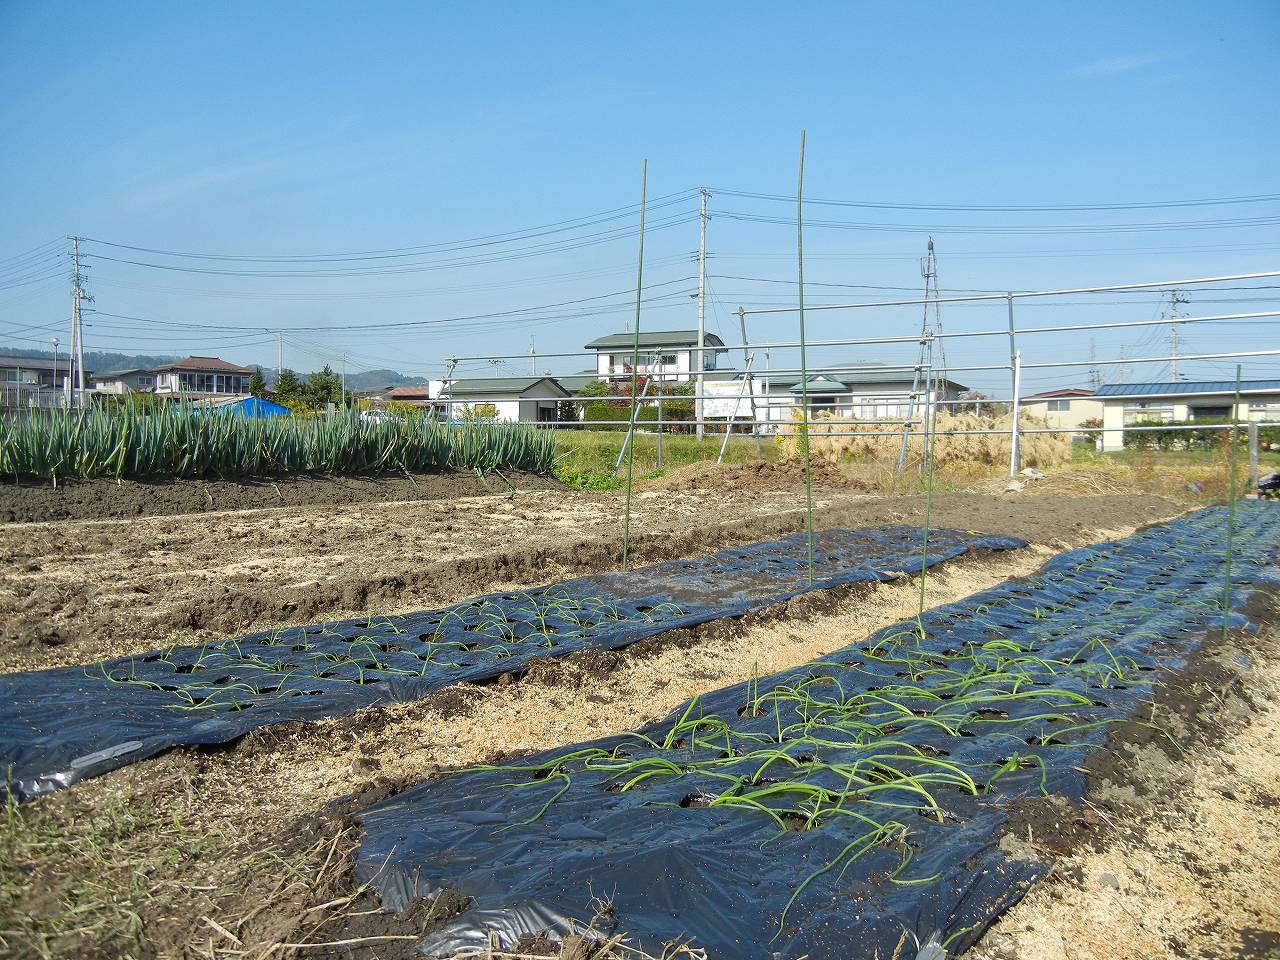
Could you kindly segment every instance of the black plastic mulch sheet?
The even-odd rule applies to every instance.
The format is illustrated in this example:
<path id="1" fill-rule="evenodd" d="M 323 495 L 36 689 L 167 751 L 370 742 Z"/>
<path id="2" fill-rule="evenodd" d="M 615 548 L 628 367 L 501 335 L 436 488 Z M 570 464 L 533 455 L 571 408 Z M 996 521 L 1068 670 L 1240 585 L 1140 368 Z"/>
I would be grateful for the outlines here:
<path id="1" fill-rule="evenodd" d="M 492 594 L 444 609 L 393 617 L 374 617 L 252 634 L 202 646 L 175 647 L 85 666 L 0 676 L 0 772 L 8 771 L 10 790 L 24 800 L 178 746 L 222 743 L 271 723 L 346 715 L 375 704 L 415 700 L 454 682 L 481 682 L 524 669 L 534 660 L 590 649 L 618 649 L 667 630 L 743 614 L 813 589 L 889 579 L 922 566 L 922 533 L 919 528 L 892 526 L 821 532 L 816 539 L 814 583 L 808 584 L 806 539 L 802 536 L 752 544 L 692 560 L 669 561 L 627 572 L 589 576 L 522 593 Z M 998 550 L 1025 547 L 1025 540 L 932 529 L 926 553 L 929 566 L 954 558 L 973 548 Z"/>
<path id="2" fill-rule="evenodd" d="M 507 946 L 523 935 L 544 932 L 557 937 L 593 918 L 596 897 L 611 901 L 611 927 L 652 953 L 673 940 L 689 940 L 715 958 L 799 958 L 938 957 L 965 949 L 1042 874 L 1044 866 L 1007 857 L 997 843 L 1011 799 L 1046 792 L 1080 798 L 1082 761 L 1150 692 L 1156 668 L 1176 667 L 1223 618 L 1225 509 L 1209 509 L 1121 540 L 1059 555 L 1025 581 L 1004 584 L 876 633 L 869 640 L 802 667 L 711 693 L 638 731 L 531 756 L 515 763 L 430 780 L 365 810 L 357 871 L 394 910 L 449 888 L 473 898 L 468 909 L 421 941 L 421 952 L 438 956 L 485 943 L 492 932 Z M 1235 545 L 1231 625 L 1245 625 L 1239 611 L 1260 583 L 1277 583 L 1280 506 L 1241 504 Z"/>

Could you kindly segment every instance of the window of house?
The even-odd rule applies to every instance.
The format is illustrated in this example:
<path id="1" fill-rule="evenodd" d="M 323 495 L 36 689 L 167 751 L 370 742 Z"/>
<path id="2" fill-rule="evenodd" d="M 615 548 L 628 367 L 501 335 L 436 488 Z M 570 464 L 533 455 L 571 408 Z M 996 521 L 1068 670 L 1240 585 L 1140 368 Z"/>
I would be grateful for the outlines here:
<path id="1" fill-rule="evenodd" d="M 1049 412 L 1068 412 L 1070 409 L 1070 400 L 1062 399 L 1058 400 L 1049 400 L 1047 403 L 1047 408 Z"/>
<path id="2" fill-rule="evenodd" d="M 1126 402 L 1123 411 L 1123 420 L 1126 425 L 1143 420 L 1161 420 L 1168 421 L 1173 419 L 1173 407 L 1171 403 L 1138 402 Z"/>

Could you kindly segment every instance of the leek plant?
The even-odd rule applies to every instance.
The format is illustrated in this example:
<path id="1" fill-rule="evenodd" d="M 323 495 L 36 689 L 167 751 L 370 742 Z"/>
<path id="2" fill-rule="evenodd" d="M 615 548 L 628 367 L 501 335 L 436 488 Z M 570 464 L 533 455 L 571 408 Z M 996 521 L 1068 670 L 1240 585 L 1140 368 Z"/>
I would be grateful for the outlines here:
<path id="1" fill-rule="evenodd" d="M 42 412 L 0 419 L 0 475 L 52 479 L 124 478 L 280 475 L 309 472 L 329 473 L 402 472 L 449 469 L 490 471 L 514 469 L 547 474 L 552 468 L 555 452 L 553 434 L 521 424 L 469 423 L 455 426 L 427 418 L 367 421 L 351 410 L 313 419 L 287 417 L 245 418 L 180 403 L 158 410 L 95 408 L 84 411 Z"/>

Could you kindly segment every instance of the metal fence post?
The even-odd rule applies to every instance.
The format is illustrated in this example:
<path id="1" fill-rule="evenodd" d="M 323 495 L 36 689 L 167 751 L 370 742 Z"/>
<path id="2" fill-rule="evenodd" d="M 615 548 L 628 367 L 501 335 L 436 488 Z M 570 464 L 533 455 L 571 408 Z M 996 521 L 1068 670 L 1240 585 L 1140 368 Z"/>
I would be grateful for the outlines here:
<path id="1" fill-rule="evenodd" d="M 1012 381 L 1012 409 L 1010 477 L 1016 476 L 1020 468 L 1019 432 L 1020 402 L 1020 361 L 1017 348 L 1014 312 L 1014 297 L 1011 291 L 1006 294 L 1011 377 Z"/>
<path id="2" fill-rule="evenodd" d="M 1257 422 L 1248 422 L 1247 427 L 1250 485 L 1251 489 L 1256 489 L 1259 482 L 1259 426 Z"/>
<path id="3" fill-rule="evenodd" d="M 663 468 L 663 412 L 662 389 L 660 385 L 657 397 L 657 427 L 656 450 L 656 469 L 660 472 Z"/>
<path id="4" fill-rule="evenodd" d="M 1016 477 L 1020 470 L 1020 400 L 1021 366 L 1020 351 L 1015 351 L 1013 357 L 1013 392 L 1012 396 L 1010 477 Z"/>

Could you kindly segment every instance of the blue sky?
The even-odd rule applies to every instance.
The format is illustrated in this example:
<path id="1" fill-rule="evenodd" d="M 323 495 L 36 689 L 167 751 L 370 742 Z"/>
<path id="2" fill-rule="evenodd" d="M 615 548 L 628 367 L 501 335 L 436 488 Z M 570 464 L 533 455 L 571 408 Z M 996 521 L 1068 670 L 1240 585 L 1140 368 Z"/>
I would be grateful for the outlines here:
<path id="1" fill-rule="evenodd" d="M 807 129 L 806 194 L 843 200 L 995 206 L 1118 203 L 1276 194 L 1279 4 L 1264 3 L 880 4 L 337 4 L 10 3 L 0 6 L 0 345 L 37 347 L 63 331 L 70 301 L 51 240 L 70 234 L 163 251 L 271 257 L 416 247 L 515 231 L 636 204 L 641 160 L 649 159 L 649 196 L 672 200 L 651 212 L 646 278 L 655 285 L 642 324 L 653 329 L 694 325 L 690 255 L 697 245 L 694 187 L 712 187 L 710 328 L 732 339 L 736 307 L 792 301 L 794 270 L 794 224 L 744 221 L 734 214 L 790 218 L 792 205 L 720 192 L 793 193 L 799 131 Z M 276 327 L 289 329 L 285 365 L 306 370 L 348 354 L 351 369 L 387 366 L 418 374 L 437 372 L 444 356 L 499 353 L 566 351 L 623 325 L 635 268 L 635 236 L 621 228 L 616 239 L 456 266 L 430 251 L 402 260 L 412 271 L 364 276 L 244 276 L 281 270 L 280 262 L 210 261 L 86 244 L 90 289 L 96 300 L 87 346 L 130 352 L 207 353 L 274 365 Z M 935 233 L 943 288 L 1034 289 L 1267 270 L 1280 266 L 1280 229 L 1275 224 L 1094 233 L 1063 232 L 1062 226 L 1280 217 L 1280 201 L 1245 205 L 1116 211 L 959 212 L 810 207 L 809 218 L 878 224 L 876 229 L 808 228 L 806 279 L 815 283 L 917 288 L 924 242 Z M 1042 323 L 1151 318 L 1161 311 L 1158 294 L 1026 308 Z M 914 309 L 815 313 L 811 336 L 900 334 L 919 326 Z M 1275 345 L 1274 323 L 1186 330 L 1187 350 Z M 1265 290 L 1194 296 L 1188 314 L 1274 309 Z M 1159 337 L 1145 331 L 1094 338 L 1101 357 L 1157 349 Z M 946 309 L 947 330 L 991 328 L 1004 314 L 987 306 Z M 1024 342 L 1030 359 L 1087 354 L 1079 335 Z M 1005 344 L 966 342 L 947 352 L 953 363 L 996 361 Z M 791 339 L 793 318 L 752 319 L 752 338 Z M 813 286 L 809 299 L 864 299 L 887 291 Z M 552 241 L 634 224 L 627 218 L 550 235 Z M 487 322 L 375 326 L 505 312 Z M 1081 381 L 1081 372 L 1039 372 L 1032 386 Z M 594 297 L 595 309 L 519 310 Z M 826 359 L 900 360 L 890 349 Z M 580 361 L 546 359 L 537 368 L 578 370 Z M 1251 375 L 1278 375 L 1269 361 L 1250 364 Z M 1046 232 L 991 233 L 1014 225 Z M 482 248 L 491 254 L 534 241 Z"/>

